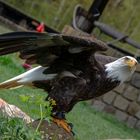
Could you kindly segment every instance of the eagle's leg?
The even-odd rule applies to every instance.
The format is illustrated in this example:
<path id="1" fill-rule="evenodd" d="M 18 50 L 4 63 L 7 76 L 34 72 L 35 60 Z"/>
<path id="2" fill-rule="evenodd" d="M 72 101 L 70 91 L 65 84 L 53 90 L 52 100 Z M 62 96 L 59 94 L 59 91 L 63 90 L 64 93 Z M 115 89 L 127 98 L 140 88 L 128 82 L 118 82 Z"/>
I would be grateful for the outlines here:
<path id="1" fill-rule="evenodd" d="M 53 122 L 54 122 L 59 126 L 66 130 L 69 134 L 70 132 L 74 133 L 72 131 L 72 127 L 71 126 L 73 125 L 71 125 L 67 122 L 65 118 L 65 114 L 62 112 L 57 112 L 53 117 Z"/>
<path id="2" fill-rule="evenodd" d="M 53 118 L 53 122 L 54 122 L 59 126 L 65 129 L 68 133 L 72 132 L 72 130 L 70 126 L 66 121 L 67 120 L 61 119 Z"/>

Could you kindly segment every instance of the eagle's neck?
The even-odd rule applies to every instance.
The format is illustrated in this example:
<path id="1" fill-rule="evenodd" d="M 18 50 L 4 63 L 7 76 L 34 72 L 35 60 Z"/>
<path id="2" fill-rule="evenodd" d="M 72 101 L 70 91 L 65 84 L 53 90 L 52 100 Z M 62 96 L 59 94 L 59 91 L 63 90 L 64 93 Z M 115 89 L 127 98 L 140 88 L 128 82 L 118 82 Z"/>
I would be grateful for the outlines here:
<path id="1" fill-rule="evenodd" d="M 120 83 L 124 83 L 122 82 L 127 81 L 127 79 L 131 76 L 133 72 L 131 71 L 130 70 L 127 66 L 123 66 L 122 63 L 118 62 L 120 61 L 115 61 L 110 63 L 109 63 L 105 65 L 105 69 L 107 76 L 107 78 L 109 78 L 113 81 L 120 81 Z"/>

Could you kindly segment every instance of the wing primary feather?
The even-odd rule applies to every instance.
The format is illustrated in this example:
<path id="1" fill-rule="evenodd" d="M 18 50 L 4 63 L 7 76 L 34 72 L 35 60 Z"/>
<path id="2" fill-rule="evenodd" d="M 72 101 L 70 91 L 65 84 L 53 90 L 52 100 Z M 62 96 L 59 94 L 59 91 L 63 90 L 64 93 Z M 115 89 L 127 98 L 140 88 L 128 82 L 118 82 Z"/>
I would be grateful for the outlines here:
<path id="1" fill-rule="evenodd" d="M 0 55 L 4 55 L 16 52 L 22 50 L 24 47 L 23 46 L 17 47 L 18 46 L 12 48 L 12 50 L 9 46 L 9 48 L 5 48 L 0 50 Z"/>
<path id="2" fill-rule="evenodd" d="M 97 50 L 102 51 L 106 51 L 108 47 L 107 44 L 102 41 L 97 39 L 92 36 L 79 36 L 81 37 L 77 36 L 71 36 L 63 35 L 63 37 L 62 35 L 63 39 L 73 44 L 80 46 L 84 46 L 86 48 L 84 49 L 85 51 L 87 46 L 87 50 L 92 50 L 90 49 L 97 51 Z"/>
<path id="3" fill-rule="evenodd" d="M 22 48 L 22 50 L 30 51 L 32 52 L 34 50 L 38 50 L 49 47 L 54 46 L 65 46 L 70 44 L 62 39 L 62 35 L 58 34 L 45 33 L 29 32 L 11 32 L 13 33 L 8 33 L 1 35 L 0 36 L 0 55 L 2 55 L 15 52 L 21 51 L 21 47 Z M 6 50 L 8 49 L 13 49 L 10 51 Z M 18 47 L 17 48 L 17 49 L 14 48 Z M 22 47 L 20 46 L 24 46 Z"/>

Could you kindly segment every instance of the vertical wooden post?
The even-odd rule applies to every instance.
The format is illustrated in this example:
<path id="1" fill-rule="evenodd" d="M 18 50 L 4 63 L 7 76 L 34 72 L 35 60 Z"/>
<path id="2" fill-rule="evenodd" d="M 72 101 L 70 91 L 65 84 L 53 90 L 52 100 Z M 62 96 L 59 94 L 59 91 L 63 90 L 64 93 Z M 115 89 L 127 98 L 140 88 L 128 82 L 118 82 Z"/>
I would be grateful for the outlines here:
<path id="1" fill-rule="evenodd" d="M 83 15 L 79 15 L 82 16 L 78 19 L 82 21 L 79 22 L 81 22 L 79 28 L 85 32 L 90 33 L 91 33 L 94 27 L 93 21 L 94 23 L 94 21 L 99 19 L 102 14 L 103 11 L 109 0 L 94 0 L 92 4 L 87 13 L 88 14 Z"/>

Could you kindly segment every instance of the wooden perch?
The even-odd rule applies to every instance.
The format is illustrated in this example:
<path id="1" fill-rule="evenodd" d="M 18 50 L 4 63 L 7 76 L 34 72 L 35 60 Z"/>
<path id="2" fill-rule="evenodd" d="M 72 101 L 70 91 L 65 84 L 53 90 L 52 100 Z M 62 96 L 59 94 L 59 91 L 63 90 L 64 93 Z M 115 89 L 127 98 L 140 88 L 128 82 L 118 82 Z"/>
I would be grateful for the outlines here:
<path id="1" fill-rule="evenodd" d="M 0 112 L 4 114 L 6 116 L 10 117 L 14 118 L 12 117 L 17 117 L 23 119 L 26 123 L 30 123 L 34 120 L 30 117 L 20 109 L 14 105 L 9 104 L 5 101 L 0 98 Z"/>
<path id="2" fill-rule="evenodd" d="M 53 122 L 49 123 L 48 121 L 44 120 L 40 121 L 42 120 L 37 120 L 33 121 L 31 125 L 33 126 L 31 127 L 37 128 L 39 124 L 39 130 L 42 134 L 43 136 L 43 140 L 74 140 L 73 134 L 71 133 L 66 132 L 62 127 L 60 127 Z"/>

